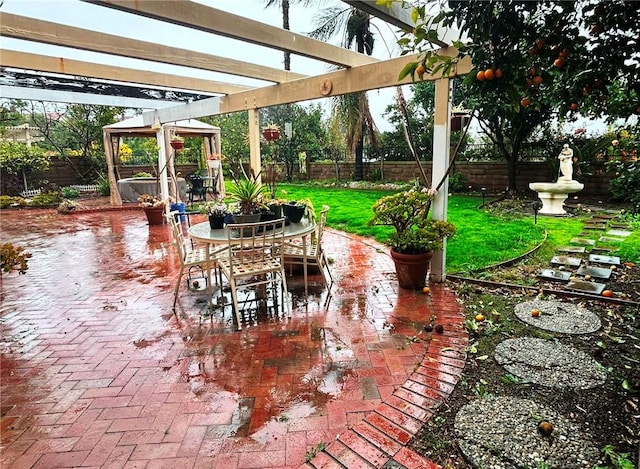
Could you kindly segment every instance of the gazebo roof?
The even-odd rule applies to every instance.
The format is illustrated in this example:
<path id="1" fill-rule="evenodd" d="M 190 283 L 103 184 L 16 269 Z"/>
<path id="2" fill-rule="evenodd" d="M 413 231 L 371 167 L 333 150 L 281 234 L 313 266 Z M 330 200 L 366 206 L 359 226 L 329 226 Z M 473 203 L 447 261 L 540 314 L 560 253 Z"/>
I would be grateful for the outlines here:
<path id="1" fill-rule="evenodd" d="M 140 115 L 112 124 L 104 126 L 103 130 L 110 135 L 141 134 L 152 136 L 158 131 L 150 125 L 144 125 L 142 116 Z M 220 134 L 220 128 L 195 119 L 190 119 L 167 123 L 166 122 L 163 126 L 172 130 L 176 133 L 186 134 L 203 135 Z"/>

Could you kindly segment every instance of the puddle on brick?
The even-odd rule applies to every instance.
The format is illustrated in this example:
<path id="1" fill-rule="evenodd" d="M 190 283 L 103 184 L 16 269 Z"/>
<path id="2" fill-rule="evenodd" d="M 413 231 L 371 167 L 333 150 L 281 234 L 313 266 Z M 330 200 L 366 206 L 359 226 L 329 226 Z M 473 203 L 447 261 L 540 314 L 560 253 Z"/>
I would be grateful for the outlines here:
<path id="1" fill-rule="evenodd" d="M 579 258 L 572 257 L 559 255 L 560 256 L 555 256 L 551 259 L 551 263 L 554 264 L 559 264 L 574 267 L 578 266 L 581 264 L 582 260 Z"/>
<path id="2" fill-rule="evenodd" d="M 589 267 L 581 266 L 576 273 L 576 274 L 585 276 L 590 275 L 588 276 L 604 279 L 609 279 L 611 275 L 611 270 L 606 268 L 594 267 Z"/>
<path id="3" fill-rule="evenodd" d="M 568 281 L 571 275 L 571 272 L 562 271 L 551 269 L 543 269 L 538 275 L 538 277 L 551 280 L 562 281 Z"/>
<path id="4" fill-rule="evenodd" d="M 595 245 L 595 240 L 585 238 L 581 238 L 575 237 L 577 238 L 571 238 L 570 243 L 576 244 L 587 245 L 591 246 Z"/>
<path id="5" fill-rule="evenodd" d="M 590 293 L 600 295 L 606 286 L 606 285 L 601 283 L 584 281 L 572 281 L 567 284 L 566 288 L 572 290 L 580 291 L 586 293 Z"/>
<path id="6" fill-rule="evenodd" d="M 558 248 L 559 253 L 560 252 L 577 253 L 584 253 L 586 248 L 583 246 L 563 246 Z"/>
<path id="7" fill-rule="evenodd" d="M 593 262 L 597 263 L 613 265 L 620 265 L 620 257 L 616 256 L 612 256 L 593 254 L 589 254 L 589 262 Z"/>

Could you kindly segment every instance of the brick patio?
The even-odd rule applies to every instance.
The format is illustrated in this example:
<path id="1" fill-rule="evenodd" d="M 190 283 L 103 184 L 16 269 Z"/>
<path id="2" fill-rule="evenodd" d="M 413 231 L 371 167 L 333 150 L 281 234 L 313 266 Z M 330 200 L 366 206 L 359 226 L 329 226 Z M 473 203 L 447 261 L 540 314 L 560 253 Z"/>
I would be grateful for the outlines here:
<path id="1" fill-rule="evenodd" d="M 54 210 L 5 210 L 0 213 L 2 242 L 16 242 L 33 254 L 27 275 L 2 275 L 1 342 L 1 467 L 10 468 L 92 467 L 179 468 L 353 468 L 368 467 L 427 468 L 438 467 L 406 447 L 436 406 L 452 391 L 462 371 L 467 340 L 459 305 L 453 292 L 443 285 L 431 284 L 431 295 L 397 289 L 387 248 L 369 240 L 328 229 L 324 239 L 335 281 L 329 298 L 319 275 L 311 275 L 309 297 L 305 299 L 301 277 L 290 278 L 294 317 L 256 312 L 247 318 L 242 330 L 236 332 L 230 310 L 207 317 L 206 292 L 190 292 L 184 283 L 176 313 L 172 312 L 173 286 L 179 267 L 167 226 L 149 227 L 142 210 L 101 210 L 60 216 Z M 432 316 L 445 327 L 442 335 L 423 331 Z"/>

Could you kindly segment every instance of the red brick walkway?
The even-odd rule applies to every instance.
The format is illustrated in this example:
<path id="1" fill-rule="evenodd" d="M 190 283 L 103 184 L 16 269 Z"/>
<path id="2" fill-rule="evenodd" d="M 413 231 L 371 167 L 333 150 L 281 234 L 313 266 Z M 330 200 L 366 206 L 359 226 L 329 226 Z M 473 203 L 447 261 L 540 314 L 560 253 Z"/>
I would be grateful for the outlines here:
<path id="1" fill-rule="evenodd" d="M 319 275 L 314 275 L 307 304 L 299 277 L 292 278 L 293 319 L 262 313 L 253 314 L 240 332 L 234 330 L 231 312 L 202 319 L 200 313 L 206 310 L 204 293 L 182 290 L 177 315 L 172 312 L 172 286 L 179 269 L 167 226 L 148 227 L 143 212 L 134 210 L 61 215 L 49 210 L 1 211 L 1 238 L 26 247 L 33 254 L 27 274 L 2 276 L 1 341 L 1 467 L 6 468 L 93 467 L 180 468 L 339 468 L 380 467 L 394 460 L 392 467 L 423 468 L 437 467 L 405 447 L 439 403 L 451 392 L 462 371 L 467 340 L 459 307 L 454 294 L 443 285 L 432 285 L 431 295 L 397 289 L 387 249 L 370 241 L 329 230 L 325 239 L 335 281 L 330 299 Z M 432 316 L 445 327 L 443 334 L 425 333 L 424 326 Z M 325 451 L 314 451 L 323 442 Z"/>

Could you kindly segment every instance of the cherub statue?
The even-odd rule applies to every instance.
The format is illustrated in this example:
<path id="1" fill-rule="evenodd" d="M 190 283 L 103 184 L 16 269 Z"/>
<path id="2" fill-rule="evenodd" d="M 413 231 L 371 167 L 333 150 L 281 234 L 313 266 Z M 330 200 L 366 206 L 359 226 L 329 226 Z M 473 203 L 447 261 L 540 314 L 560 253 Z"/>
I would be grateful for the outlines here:
<path id="1" fill-rule="evenodd" d="M 560 170 L 561 176 L 557 179 L 560 181 L 572 181 L 573 167 L 573 151 L 568 144 L 564 144 L 562 149 L 558 157 L 560 164 Z"/>

